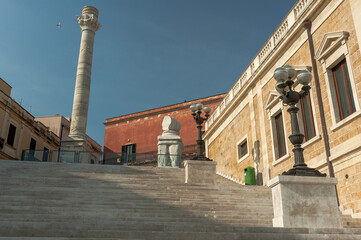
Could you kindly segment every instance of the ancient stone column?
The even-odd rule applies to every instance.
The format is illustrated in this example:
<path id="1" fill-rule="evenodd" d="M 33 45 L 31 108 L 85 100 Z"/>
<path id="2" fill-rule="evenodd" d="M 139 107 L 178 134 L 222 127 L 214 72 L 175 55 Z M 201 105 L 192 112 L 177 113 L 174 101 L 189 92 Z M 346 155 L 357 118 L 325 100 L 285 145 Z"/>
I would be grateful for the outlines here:
<path id="1" fill-rule="evenodd" d="M 98 11 L 95 7 L 87 6 L 82 9 L 82 15 L 78 15 L 77 19 L 81 28 L 81 40 L 78 63 L 74 96 L 73 103 L 71 124 L 69 137 L 63 140 L 63 149 L 68 150 L 73 150 L 86 151 L 86 131 L 88 108 L 90 89 L 91 71 L 94 39 L 95 33 L 102 25 L 98 22 Z"/>

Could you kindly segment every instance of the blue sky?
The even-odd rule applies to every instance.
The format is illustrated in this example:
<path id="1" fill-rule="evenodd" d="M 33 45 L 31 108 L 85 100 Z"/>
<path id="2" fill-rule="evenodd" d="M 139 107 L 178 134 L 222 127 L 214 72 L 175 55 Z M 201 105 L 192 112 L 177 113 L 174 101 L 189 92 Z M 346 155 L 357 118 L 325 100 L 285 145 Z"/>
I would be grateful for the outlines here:
<path id="1" fill-rule="evenodd" d="M 99 11 L 99 21 L 103 26 L 95 35 L 87 134 L 103 145 L 105 119 L 131 113 L 226 92 L 228 91 L 292 7 L 297 0 L 128 0 L 105 0 L 101 1 L 67 0 L 0 0 L 0 76 L 13 87 L 12 97 L 35 116 L 49 116 L 57 114 L 71 116 L 73 98 L 81 32 L 75 16 L 81 14 L 82 7 L 88 5 L 95 6 Z M 62 25 L 61 29 L 56 26 L 59 21 Z"/>

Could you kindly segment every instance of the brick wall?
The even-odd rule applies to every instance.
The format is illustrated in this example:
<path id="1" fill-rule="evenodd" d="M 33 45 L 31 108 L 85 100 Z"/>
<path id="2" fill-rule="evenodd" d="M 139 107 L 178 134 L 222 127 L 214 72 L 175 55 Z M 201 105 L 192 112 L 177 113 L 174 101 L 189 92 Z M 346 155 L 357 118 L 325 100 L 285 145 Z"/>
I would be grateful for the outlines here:
<path id="1" fill-rule="evenodd" d="M 191 114 L 189 107 L 192 104 L 201 102 L 206 106 L 210 106 L 213 111 L 225 95 L 221 94 L 219 95 L 213 96 L 172 105 L 117 117 L 113 118 L 107 119 L 105 125 L 104 148 L 104 152 L 122 152 L 122 145 L 136 144 L 136 152 L 140 153 L 157 152 L 157 137 L 162 134 L 162 123 L 164 116 L 169 116 L 174 118 L 181 123 L 182 127 L 180 133 L 183 143 L 186 148 L 185 150 L 192 150 L 186 146 L 192 146 L 196 144 L 196 139 L 198 138 L 196 124 Z"/>

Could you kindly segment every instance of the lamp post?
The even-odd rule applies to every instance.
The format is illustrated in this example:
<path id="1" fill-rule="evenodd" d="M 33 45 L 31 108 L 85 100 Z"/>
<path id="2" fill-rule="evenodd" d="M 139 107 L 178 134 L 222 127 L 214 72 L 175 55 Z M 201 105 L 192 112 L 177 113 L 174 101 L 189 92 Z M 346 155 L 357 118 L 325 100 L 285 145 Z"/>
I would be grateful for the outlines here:
<path id="1" fill-rule="evenodd" d="M 297 115 L 299 109 L 296 105 L 302 97 L 306 97 L 309 93 L 311 88 L 309 85 L 312 79 L 311 73 L 305 70 L 300 71 L 297 75 L 297 79 L 299 83 L 303 85 L 301 92 L 295 91 L 293 87 L 294 83 L 293 79 L 295 78 L 296 73 L 295 69 L 288 65 L 276 69 L 273 75 L 277 82 L 275 89 L 281 94 L 280 98 L 284 104 L 289 105 L 289 109 L 287 110 L 290 114 L 291 120 L 291 125 L 292 133 L 289 137 L 290 141 L 295 146 L 293 150 L 294 154 L 295 163 L 293 167 L 287 171 L 282 173 L 282 175 L 310 176 L 326 177 L 326 174 L 321 174 L 318 170 L 311 168 L 307 167 L 304 161 L 303 151 L 305 150 L 301 147 L 304 137 L 303 133 L 300 133 Z"/>
<path id="2" fill-rule="evenodd" d="M 192 110 L 192 115 L 196 122 L 198 130 L 198 140 L 196 141 L 198 146 L 198 150 L 197 155 L 196 157 L 192 158 L 192 160 L 211 161 L 213 161 L 203 155 L 203 150 L 204 142 L 202 139 L 202 123 L 206 120 L 207 120 L 211 111 L 211 109 L 209 106 L 205 106 L 203 109 L 203 105 L 202 103 L 198 103 L 196 104 L 192 104 L 190 107 L 191 112 Z M 204 118 L 201 116 L 202 112 L 202 108 L 205 113 L 205 118 Z"/>

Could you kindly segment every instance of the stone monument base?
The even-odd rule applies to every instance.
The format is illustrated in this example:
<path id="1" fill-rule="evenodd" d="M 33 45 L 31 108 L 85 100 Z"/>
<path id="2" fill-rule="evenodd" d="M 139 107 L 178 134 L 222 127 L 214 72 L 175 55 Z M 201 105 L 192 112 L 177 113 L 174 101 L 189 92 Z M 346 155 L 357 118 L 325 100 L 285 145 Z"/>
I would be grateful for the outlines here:
<path id="1" fill-rule="evenodd" d="M 63 140 L 62 139 L 61 148 L 60 158 L 59 160 L 60 162 L 69 163 L 75 163 L 73 162 L 82 163 L 89 163 L 88 159 L 88 155 L 84 152 L 88 152 L 91 147 L 89 143 L 84 139 L 81 139 L 68 137 Z"/>
<path id="2" fill-rule="evenodd" d="M 185 183 L 198 184 L 214 184 L 217 176 L 216 173 L 216 162 L 210 161 L 185 160 L 187 161 L 184 161 L 185 171 Z"/>
<path id="3" fill-rule="evenodd" d="M 169 167 L 180 168 L 181 166 L 181 152 L 183 148 L 183 144 L 180 136 L 172 135 L 166 135 L 164 136 L 158 136 L 158 167 Z"/>
<path id="4" fill-rule="evenodd" d="M 337 178 L 314 177 L 296 176 L 280 175 L 270 180 L 268 185 L 272 188 L 273 206 L 274 212 L 273 227 L 304 228 L 342 228 L 342 221 L 337 202 L 336 190 Z"/>

